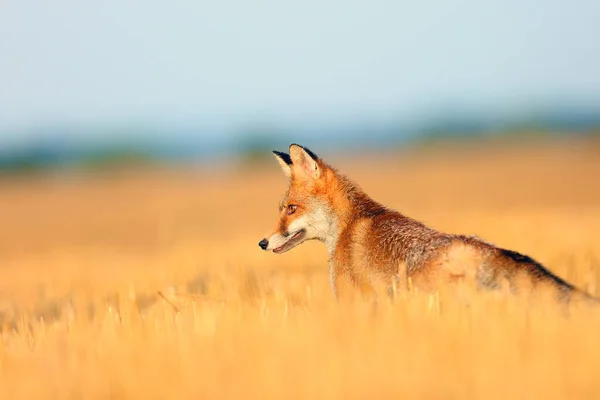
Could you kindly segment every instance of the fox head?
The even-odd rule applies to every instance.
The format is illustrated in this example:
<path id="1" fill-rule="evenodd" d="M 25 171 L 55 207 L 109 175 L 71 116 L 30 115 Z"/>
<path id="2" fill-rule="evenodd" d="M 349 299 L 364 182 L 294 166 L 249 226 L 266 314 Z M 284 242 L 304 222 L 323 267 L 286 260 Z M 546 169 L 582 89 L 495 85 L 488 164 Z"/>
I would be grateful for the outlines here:
<path id="1" fill-rule="evenodd" d="M 335 240 L 337 227 L 327 183 L 332 174 L 330 169 L 318 156 L 308 149 L 293 143 L 289 148 L 289 154 L 277 151 L 273 152 L 289 182 L 288 190 L 279 205 L 279 217 L 274 229 L 259 242 L 259 246 L 264 250 L 282 254 L 307 240 L 317 239 L 323 241 L 327 244 Z"/>

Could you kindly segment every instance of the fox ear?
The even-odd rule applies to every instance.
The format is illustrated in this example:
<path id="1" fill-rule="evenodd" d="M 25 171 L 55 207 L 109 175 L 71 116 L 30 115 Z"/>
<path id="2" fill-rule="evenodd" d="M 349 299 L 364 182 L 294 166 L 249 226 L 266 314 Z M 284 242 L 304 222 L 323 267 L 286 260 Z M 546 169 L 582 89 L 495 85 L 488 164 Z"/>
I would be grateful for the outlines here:
<path id="1" fill-rule="evenodd" d="M 273 152 L 283 171 L 286 176 L 286 177 L 291 178 L 291 174 L 292 160 L 289 154 L 277 151 L 274 150 Z"/>
<path id="2" fill-rule="evenodd" d="M 295 171 L 311 179 L 318 179 L 321 175 L 321 168 L 318 162 L 318 156 L 308 149 L 296 144 L 292 144 L 289 149 L 291 158 Z"/>

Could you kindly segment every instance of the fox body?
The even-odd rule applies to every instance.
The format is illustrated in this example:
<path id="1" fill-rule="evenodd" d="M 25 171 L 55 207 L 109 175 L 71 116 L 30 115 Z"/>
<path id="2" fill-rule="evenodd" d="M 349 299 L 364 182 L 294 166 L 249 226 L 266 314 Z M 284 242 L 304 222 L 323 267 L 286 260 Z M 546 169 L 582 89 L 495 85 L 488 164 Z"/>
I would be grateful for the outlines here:
<path id="1" fill-rule="evenodd" d="M 279 218 L 273 231 L 260 241 L 259 246 L 264 250 L 281 254 L 308 240 L 320 240 L 327 246 L 330 257 L 330 276 L 333 293 L 336 299 L 342 290 L 358 288 L 363 292 L 372 292 L 380 284 L 395 285 L 401 290 L 411 286 L 425 290 L 436 290 L 448 283 L 463 282 L 485 289 L 507 288 L 514 291 L 542 288 L 550 288 L 559 298 L 569 300 L 575 296 L 594 299 L 551 272 L 532 258 L 513 251 L 500 248 L 474 237 L 439 232 L 418 221 L 386 207 L 373 200 L 355 184 L 308 149 L 296 144 L 291 144 L 289 154 L 273 151 L 289 181 L 289 187 L 279 206 Z"/>

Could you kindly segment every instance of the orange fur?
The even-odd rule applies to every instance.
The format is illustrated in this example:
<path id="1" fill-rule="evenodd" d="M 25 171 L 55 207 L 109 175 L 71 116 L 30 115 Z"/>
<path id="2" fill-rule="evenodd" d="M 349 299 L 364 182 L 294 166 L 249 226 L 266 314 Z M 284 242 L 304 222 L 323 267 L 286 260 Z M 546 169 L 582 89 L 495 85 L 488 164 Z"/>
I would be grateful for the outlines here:
<path id="1" fill-rule="evenodd" d="M 516 252 L 500 248 L 476 238 L 439 232 L 418 221 L 386 207 L 373 200 L 356 185 L 309 150 L 292 143 L 289 154 L 274 152 L 289 179 L 289 187 L 280 206 L 280 216 L 273 233 L 261 242 L 261 247 L 269 251 L 268 238 L 285 244 L 277 248 L 278 252 L 284 252 L 308 239 L 322 240 L 328 247 L 330 255 L 330 274 L 333 293 L 337 297 L 348 288 L 358 288 L 363 293 L 373 293 L 382 283 L 385 287 L 394 284 L 398 290 L 407 290 L 409 278 L 414 287 L 432 292 L 444 285 L 462 283 L 485 289 L 505 289 L 515 292 L 529 292 L 535 289 L 551 289 L 558 298 L 565 300 L 580 298 L 596 302 L 596 299 L 563 280 L 529 257 Z M 295 210 L 290 213 L 290 205 Z"/>

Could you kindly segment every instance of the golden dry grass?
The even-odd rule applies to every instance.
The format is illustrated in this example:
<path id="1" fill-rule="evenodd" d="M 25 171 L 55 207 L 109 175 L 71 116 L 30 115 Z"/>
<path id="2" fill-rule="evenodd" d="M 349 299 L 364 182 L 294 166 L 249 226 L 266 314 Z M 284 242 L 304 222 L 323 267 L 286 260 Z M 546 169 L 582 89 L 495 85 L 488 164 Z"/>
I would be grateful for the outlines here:
<path id="1" fill-rule="evenodd" d="M 31 181 L 0 182 L 0 398 L 402 398 L 600 398 L 600 315 L 584 309 L 573 310 L 568 319 L 547 304 L 530 305 L 525 299 L 495 294 L 457 293 L 446 289 L 435 294 L 399 293 L 395 299 L 334 303 L 329 287 L 326 250 L 320 243 L 308 243 L 283 255 L 262 252 L 256 244 L 275 222 L 277 205 L 286 183 L 275 161 L 252 170 L 153 171 L 115 178 L 48 178 Z M 523 147 L 490 145 L 471 149 L 456 147 L 415 154 L 329 160 L 354 179 L 375 198 L 440 230 L 478 235 L 501 246 L 527 253 L 589 292 L 600 295 L 600 183 L 600 147 L 594 142 L 560 142 Z"/>

